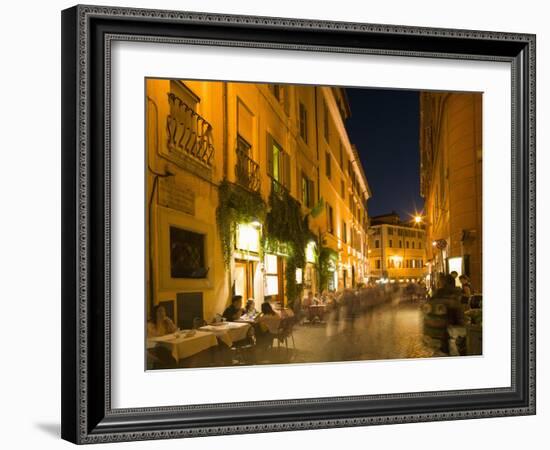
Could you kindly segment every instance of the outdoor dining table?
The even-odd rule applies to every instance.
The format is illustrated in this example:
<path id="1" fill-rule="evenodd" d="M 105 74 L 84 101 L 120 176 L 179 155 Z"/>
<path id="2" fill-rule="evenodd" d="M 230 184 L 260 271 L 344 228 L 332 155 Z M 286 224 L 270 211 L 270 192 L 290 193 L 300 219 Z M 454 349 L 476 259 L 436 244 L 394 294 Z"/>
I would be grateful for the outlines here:
<path id="1" fill-rule="evenodd" d="M 147 348 L 152 348 L 156 346 L 162 346 L 168 348 L 176 361 L 179 361 L 199 353 L 210 348 L 218 345 L 216 337 L 213 333 L 196 330 L 192 331 L 186 330 L 162 336 L 149 338 L 147 340 Z"/>
<path id="2" fill-rule="evenodd" d="M 313 305 L 309 305 L 308 308 L 308 320 L 312 320 L 316 317 L 317 317 L 321 320 L 323 320 L 324 315 L 326 311 L 326 305 L 322 304 L 315 304 Z"/>
<path id="3" fill-rule="evenodd" d="M 223 342 L 230 348 L 233 344 L 233 343 L 245 339 L 251 326 L 249 323 L 239 322 L 221 322 L 223 323 L 207 325 L 199 328 L 202 331 L 210 332 Z"/>

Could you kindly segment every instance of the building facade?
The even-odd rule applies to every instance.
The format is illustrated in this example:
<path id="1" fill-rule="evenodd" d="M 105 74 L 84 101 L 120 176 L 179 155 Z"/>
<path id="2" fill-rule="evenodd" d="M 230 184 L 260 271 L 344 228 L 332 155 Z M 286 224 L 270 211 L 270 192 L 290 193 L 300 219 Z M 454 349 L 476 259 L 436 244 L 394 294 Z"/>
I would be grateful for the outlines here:
<path id="1" fill-rule="evenodd" d="M 481 292 L 482 286 L 482 93 L 437 93 L 423 92 L 420 96 L 420 107 L 421 119 L 420 130 L 421 194 L 425 200 L 425 220 L 428 242 L 427 255 L 432 281 L 438 272 L 448 273 L 453 271 L 470 276 L 474 292 Z"/>
<path id="2" fill-rule="evenodd" d="M 419 226 L 402 222 L 396 213 L 381 216 L 371 217 L 370 221 L 368 253 L 371 281 L 386 282 L 399 282 L 403 283 L 424 281 L 427 272 L 426 265 L 426 237 L 425 230 Z"/>
<path id="3" fill-rule="evenodd" d="M 344 90 L 327 87 L 147 79 L 146 94 L 146 125 L 147 187 L 146 200 L 147 306 L 163 304 L 179 325 L 185 327 L 193 315 L 208 320 L 224 310 L 233 294 L 255 299 L 257 309 L 266 297 L 289 305 L 302 290 L 336 289 L 364 282 L 367 273 L 366 204 L 370 191 L 355 149 L 350 142 L 343 123 L 350 112 Z M 323 249 L 331 249 L 328 267 L 331 271 L 330 282 L 321 285 L 319 266 Z"/>

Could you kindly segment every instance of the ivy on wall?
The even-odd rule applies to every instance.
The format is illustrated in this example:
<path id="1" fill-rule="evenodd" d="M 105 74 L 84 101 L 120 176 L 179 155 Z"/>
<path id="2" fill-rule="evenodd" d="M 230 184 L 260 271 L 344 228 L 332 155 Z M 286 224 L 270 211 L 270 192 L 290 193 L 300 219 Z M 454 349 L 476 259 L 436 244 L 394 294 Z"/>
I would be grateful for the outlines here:
<path id="1" fill-rule="evenodd" d="M 269 211 L 266 218 L 266 229 L 267 239 L 266 250 L 271 251 L 270 246 L 284 244 L 287 253 L 285 274 L 286 282 L 286 290 L 289 306 L 292 307 L 295 300 L 301 295 L 302 285 L 296 285 L 296 268 L 305 268 L 305 251 L 308 241 L 315 237 L 309 229 L 308 216 L 303 216 L 301 212 L 301 204 L 293 198 L 287 190 L 274 183 L 269 198 Z"/>
<path id="2" fill-rule="evenodd" d="M 328 282 L 331 271 L 329 269 L 335 266 L 335 264 L 338 259 L 338 252 L 330 247 L 321 247 L 319 250 L 318 261 L 317 268 L 318 272 L 319 290 L 322 291 L 328 288 Z"/>
<path id="3" fill-rule="evenodd" d="M 260 193 L 252 192 L 240 186 L 225 180 L 218 186 L 219 202 L 216 212 L 216 217 L 225 265 L 229 267 L 235 245 L 235 237 L 237 224 L 258 221 L 264 224 L 264 231 L 262 235 L 261 250 L 286 255 L 286 267 L 285 271 L 286 291 L 290 308 L 301 294 L 302 286 L 296 283 L 296 269 L 305 267 L 306 258 L 305 251 L 308 242 L 315 238 L 309 228 L 309 215 L 302 216 L 300 203 L 292 197 L 288 191 L 280 186 L 274 184 L 269 197 L 269 210 Z"/>
<path id="4" fill-rule="evenodd" d="M 252 192 L 240 186 L 225 180 L 220 183 L 218 190 L 219 198 L 219 203 L 216 212 L 216 217 L 222 248 L 225 266 L 229 267 L 232 255 L 235 245 L 234 241 L 237 223 L 248 223 L 257 220 L 262 223 L 266 220 L 267 207 L 259 192 Z"/>

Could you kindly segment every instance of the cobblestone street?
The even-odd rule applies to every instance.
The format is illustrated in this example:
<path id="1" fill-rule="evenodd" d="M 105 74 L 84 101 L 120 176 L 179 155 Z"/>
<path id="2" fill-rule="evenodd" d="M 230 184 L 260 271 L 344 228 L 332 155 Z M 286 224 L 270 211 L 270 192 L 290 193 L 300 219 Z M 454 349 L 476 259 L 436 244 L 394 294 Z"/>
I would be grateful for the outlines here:
<path id="1" fill-rule="evenodd" d="M 289 362 L 299 363 L 314 362 L 418 358 L 435 356 L 433 350 L 424 346 L 422 338 L 422 315 L 419 304 L 413 303 L 397 303 L 393 302 L 375 307 L 353 320 L 347 319 L 336 321 L 327 320 L 327 324 L 304 324 L 295 327 L 294 334 L 296 350 L 292 351 L 291 341 L 289 345 L 291 349 L 288 353 L 275 349 L 275 361 L 269 362 Z"/>

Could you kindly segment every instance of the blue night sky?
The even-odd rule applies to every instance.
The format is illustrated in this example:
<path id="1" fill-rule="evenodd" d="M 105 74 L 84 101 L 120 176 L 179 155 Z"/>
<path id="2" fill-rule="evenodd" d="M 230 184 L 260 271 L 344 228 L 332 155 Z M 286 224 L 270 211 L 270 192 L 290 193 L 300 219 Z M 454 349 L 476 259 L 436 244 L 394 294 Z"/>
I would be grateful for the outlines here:
<path id="1" fill-rule="evenodd" d="M 351 116 L 348 120 L 346 126 L 352 143 L 356 144 L 373 197 L 368 201 L 369 216 L 384 214 L 395 210 L 403 220 L 407 220 L 410 214 L 423 209 L 423 201 L 419 192 L 419 91 L 414 91 L 346 88 L 351 109 Z"/>

